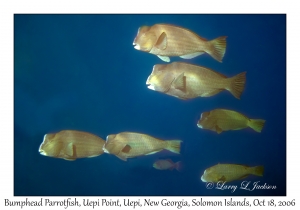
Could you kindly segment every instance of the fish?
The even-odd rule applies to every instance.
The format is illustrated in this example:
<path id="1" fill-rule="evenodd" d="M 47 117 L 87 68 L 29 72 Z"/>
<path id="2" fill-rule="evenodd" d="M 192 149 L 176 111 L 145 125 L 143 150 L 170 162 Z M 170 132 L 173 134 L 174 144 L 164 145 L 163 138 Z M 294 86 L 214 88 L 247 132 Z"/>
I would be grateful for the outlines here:
<path id="1" fill-rule="evenodd" d="M 169 24 L 156 24 L 152 26 L 143 26 L 139 27 L 138 32 L 133 42 L 134 48 L 138 50 L 150 53 L 158 56 L 162 60 L 166 62 L 170 62 L 169 56 L 178 56 L 184 59 L 190 59 L 198 56 L 204 53 L 208 54 L 221 63 L 226 50 L 226 40 L 227 36 L 222 36 L 215 39 L 209 41 L 206 39 L 201 37 L 195 33 L 188 29 L 173 25 Z"/>
<path id="2" fill-rule="evenodd" d="M 105 141 L 101 138 L 97 136 L 90 133 L 81 131 L 73 130 L 63 130 L 56 133 L 51 133 L 44 135 L 44 139 L 39 148 L 39 151 L 41 155 L 47 156 L 55 158 L 60 158 L 66 160 L 72 161 L 78 159 L 76 158 L 94 157 L 98 156 L 104 153 L 103 148 Z"/>
<path id="3" fill-rule="evenodd" d="M 163 159 L 159 160 L 156 160 L 158 161 L 154 162 L 153 166 L 155 169 L 162 170 L 171 170 L 176 169 L 177 171 L 181 171 L 182 169 L 182 161 L 179 161 L 175 163 L 170 159 Z"/>
<path id="4" fill-rule="evenodd" d="M 246 165 L 232 164 L 217 164 L 205 170 L 202 176 L 201 175 L 201 180 L 204 182 L 212 182 L 216 183 L 221 181 L 222 182 L 230 182 L 236 180 L 243 179 L 250 175 L 263 176 L 264 170 L 264 166 L 257 166 L 251 167 Z"/>
<path id="5" fill-rule="evenodd" d="M 230 110 L 222 109 L 216 109 L 211 111 L 205 112 L 202 113 L 200 118 L 197 123 L 197 125 L 199 128 L 211 130 L 216 132 L 219 134 L 224 131 L 233 130 L 238 130 L 243 129 L 249 127 L 253 129 L 255 131 L 260 133 L 262 130 L 264 126 L 265 122 L 265 120 L 261 119 L 250 119 L 246 116 L 238 112 Z"/>
<path id="6" fill-rule="evenodd" d="M 146 81 L 147 88 L 156 91 L 179 98 L 180 99 L 185 100 L 194 98 L 199 97 L 209 97 L 214 95 L 224 90 L 228 90 L 235 98 L 239 99 L 244 89 L 245 84 L 246 80 L 246 72 L 240 73 L 233 77 L 229 78 L 219 73 L 205 67 L 200 66 L 182 62 L 175 62 L 168 64 L 158 64 L 154 65 L 151 73 L 148 77 Z"/>
<path id="7" fill-rule="evenodd" d="M 180 148 L 181 140 L 161 140 L 148 135 L 134 132 L 120 132 L 122 133 L 107 135 L 106 142 L 103 147 L 104 152 L 107 153 L 112 154 L 124 161 L 127 161 L 127 158 L 131 158 L 139 156 L 146 155 L 154 154 L 160 151 L 165 149 L 170 151 L 174 153 L 180 154 Z"/>

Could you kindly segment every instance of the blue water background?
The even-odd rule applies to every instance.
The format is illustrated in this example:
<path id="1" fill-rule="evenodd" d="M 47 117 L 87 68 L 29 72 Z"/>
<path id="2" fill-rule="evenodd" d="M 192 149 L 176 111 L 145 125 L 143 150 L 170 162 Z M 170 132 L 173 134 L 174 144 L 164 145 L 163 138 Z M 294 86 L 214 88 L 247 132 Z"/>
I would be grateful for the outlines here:
<path id="1" fill-rule="evenodd" d="M 123 196 L 130 195 L 171 195 L 197 196 L 214 195 L 286 195 L 286 15 L 127 15 L 14 15 L 14 195 L 34 195 L 38 196 L 55 195 L 113 195 Z M 171 57 L 171 61 L 182 61 L 204 66 L 230 77 L 247 70 L 245 89 L 239 101 L 226 90 L 212 97 L 183 100 L 147 89 L 145 82 L 155 64 L 166 64 L 156 56 L 133 49 L 132 43 L 141 25 L 152 25 L 157 23 L 175 24 L 191 30 L 209 40 L 222 36 L 228 36 L 226 53 L 221 64 L 207 54 L 188 60 Z M 107 135 L 127 131 L 144 133 L 162 139 L 182 139 L 181 155 L 166 152 L 130 159 L 125 162 L 112 155 L 104 154 L 98 157 L 69 161 L 39 155 L 38 149 L 46 133 L 55 132 L 67 129 L 80 130 L 93 133 L 105 139 Z M 207 189 L 200 177 L 205 169 L 218 163 L 233 163 L 253 166 L 264 165 L 265 172 L 263 177 L 249 176 L 245 180 L 276 186 L 276 190 L 256 190 L 250 191 L 238 189 L 233 193 L 229 190 Z M 200 129 L 195 125 L 202 112 L 211 110 L 221 108 L 236 110 L 252 118 L 266 119 L 266 123 L 261 133 L 254 132 L 251 128 L 236 131 L 229 131 L 218 134 L 212 131 Z M 174 161 L 183 161 L 185 170 L 180 173 L 175 170 L 160 171 L 153 168 L 152 163 L 160 158 L 170 158 Z M 228 184 L 241 186 L 241 179 Z"/>

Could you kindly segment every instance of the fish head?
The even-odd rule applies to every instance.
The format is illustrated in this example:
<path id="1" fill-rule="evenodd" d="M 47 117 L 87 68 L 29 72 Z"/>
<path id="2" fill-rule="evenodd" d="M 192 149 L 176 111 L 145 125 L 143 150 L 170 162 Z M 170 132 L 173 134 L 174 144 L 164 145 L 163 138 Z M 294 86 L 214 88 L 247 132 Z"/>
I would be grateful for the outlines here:
<path id="1" fill-rule="evenodd" d="M 153 167 L 157 169 L 159 169 L 158 164 L 156 161 L 154 164 L 153 162 Z"/>
<path id="2" fill-rule="evenodd" d="M 200 118 L 197 123 L 197 126 L 200 128 L 206 128 L 210 127 L 211 122 L 209 117 L 210 113 L 211 112 L 203 112 L 200 117 Z"/>
<path id="3" fill-rule="evenodd" d="M 149 52 L 155 44 L 158 38 L 157 37 L 154 32 L 149 29 L 152 27 L 147 26 L 143 26 L 139 28 L 137 35 L 135 38 L 133 42 L 134 48 L 138 50 Z"/>
<path id="4" fill-rule="evenodd" d="M 217 182 L 217 177 L 215 173 L 214 174 L 214 170 L 211 169 L 213 168 L 210 168 L 206 169 L 201 177 L 201 180 L 204 182 Z"/>
<path id="5" fill-rule="evenodd" d="M 41 155 L 53 157 L 57 157 L 59 155 L 61 147 L 61 143 L 57 141 L 56 135 L 55 133 L 52 133 L 44 135 L 44 138 L 42 143 L 39 148 L 39 151 Z"/>
<path id="6" fill-rule="evenodd" d="M 106 139 L 106 143 L 103 146 L 103 151 L 106 153 L 117 155 L 121 153 L 122 151 L 126 146 L 126 142 L 121 138 L 119 137 L 118 139 L 118 135 L 114 134 L 110 134 L 112 135 L 108 135 Z"/>
<path id="7" fill-rule="evenodd" d="M 152 72 L 147 79 L 146 84 L 148 87 L 148 89 L 161 92 L 166 92 L 170 89 L 171 85 L 175 78 L 172 72 L 167 70 L 167 65 L 159 64 L 155 65 L 154 64 Z"/>
<path id="8" fill-rule="evenodd" d="M 117 136 L 114 134 L 110 134 L 112 135 L 109 135 L 106 137 L 106 141 L 104 145 L 103 146 L 103 151 L 106 153 L 110 153 L 110 150 L 111 152 L 114 146 L 114 138 Z"/>

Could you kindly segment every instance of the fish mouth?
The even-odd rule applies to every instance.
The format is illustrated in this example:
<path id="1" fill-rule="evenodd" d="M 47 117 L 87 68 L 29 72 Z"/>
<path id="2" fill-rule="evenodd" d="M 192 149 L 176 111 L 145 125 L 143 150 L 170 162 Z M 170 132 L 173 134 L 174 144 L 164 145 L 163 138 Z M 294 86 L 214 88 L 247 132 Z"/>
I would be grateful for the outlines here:
<path id="1" fill-rule="evenodd" d="M 197 123 L 197 127 L 199 128 L 203 128 L 201 124 Z"/>
<path id="2" fill-rule="evenodd" d="M 149 82 L 149 77 L 146 82 L 147 88 L 153 90 L 155 90 L 153 85 Z"/>
<path id="3" fill-rule="evenodd" d="M 140 50 L 140 45 L 139 45 L 134 42 L 133 41 L 133 45 L 135 49 Z"/>
<path id="4" fill-rule="evenodd" d="M 155 88 L 152 84 L 148 83 L 146 83 L 148 89 L 155 90 Z"/>
<path id="5" fill-rule="evenodd" d="M 46 152 L 42 150 L 39 150 L 40 154 L 46 156 L 47 156 Z"/>
<path id="6" fill-rule="evenodd" d="M 47 156 L 46 152 L 42 149 L 41 148 L 42 144 L 39 149 L 39 153 L 42 155 Z"/>
<path id="7" fill-rule="evenodd" d="M 201 181 L 206 182 L 207 182 L 204 177 L 204 175 L 201 176 Z"/>
<path id="8" fill-rule="evenodd" d="M 104 152 L 109 154 L 109 152 L 105 147 L 105 146 L 104 144 L 102 148 Z"/>

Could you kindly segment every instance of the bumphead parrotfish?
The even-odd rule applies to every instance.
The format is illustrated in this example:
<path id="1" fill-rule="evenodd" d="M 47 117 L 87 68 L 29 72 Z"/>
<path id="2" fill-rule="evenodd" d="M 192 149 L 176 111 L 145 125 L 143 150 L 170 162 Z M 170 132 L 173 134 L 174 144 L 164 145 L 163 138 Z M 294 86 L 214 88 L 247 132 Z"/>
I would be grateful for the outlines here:
<path id="1" fill-rule="evenodd" d="M 160 64 L 154 65 L 152 72 L 149 76 L 146 82 L 149 89 L 167 94 L 182 99 L 191 99 L 197 97 L 209 97 L 214 95 L 224 90 L 228 90 L 230 92 L 238 99 L 239 99 L 242 92 L 243 92 L 246 79 L 245 74 L 247 72 L 243 72 L 231 78 L 227 78 L 226 76 L 207 68 L 195 65 L 182 62 L 173 62 L 173 63 L 162 65 L 164 64 Z"/>
<path id="2" fill-rule="evenodd" d="M 226 36 L 222 36 L 215 39 L 209 41 L 203 38 L 191 31 L 187 29 L 178 26 L 167 24 L 156 24 L 152 26 L 143 26 L 139 28 L 137 35 L 134 40 L 133 43 L 135 49 L 151 53 L 156 55 L 162 60 L 169 63 L 170 59 L 169 56 L 179 56 L 185 59 L 190 59 L 202 54 L 206 53 L 210 55 L 215 59 L 221 63 L 226 50 Z"/>
<path id="3" fill-rule="evenodd" d="M 256 166 L 252 167 L 244 165 L 232 164 L 217 164 L 205 170 L 202 176 L 201 175 L 201 180 L 204 182 L 215 182 L 215 183 L 220 181 L 224 182 L 228 182 L 240 179 L 244 179 L 245 178 L 249 175 L 263 176 L 264 171 L 264 167 L 262 166 Z"/>
<path id="4" fill-rule="evenodd" d="M 45 135 L 42 143 L 39 148 L 39 154 L 51 157 L 60 158 L 67 160 L 76 160 L 77 158 L 94 157 L 98 156 L 104 153 L 103 150 L 103 146 L 105 142 L 102 138 L 87 132 L 72 130 L 63 130 L 57 133 L 50 133 Z"/>
<path id="5" fill-rule="evenodd" d="M 181 140 L 161 140 L 148 135 L 139 133 L 131 132 L 122 132 L 117 134 L 107 135 L 106 142 L 103 147 L 104 152 L 115 155 L 119 158 L 125 161 L 129 158 L 131 158 L 143 155 L 148 155 L 156 153 L 164 149 L 171 151 L 171 152 L 179 154 L 180 152 L 180 148 Z"/>

